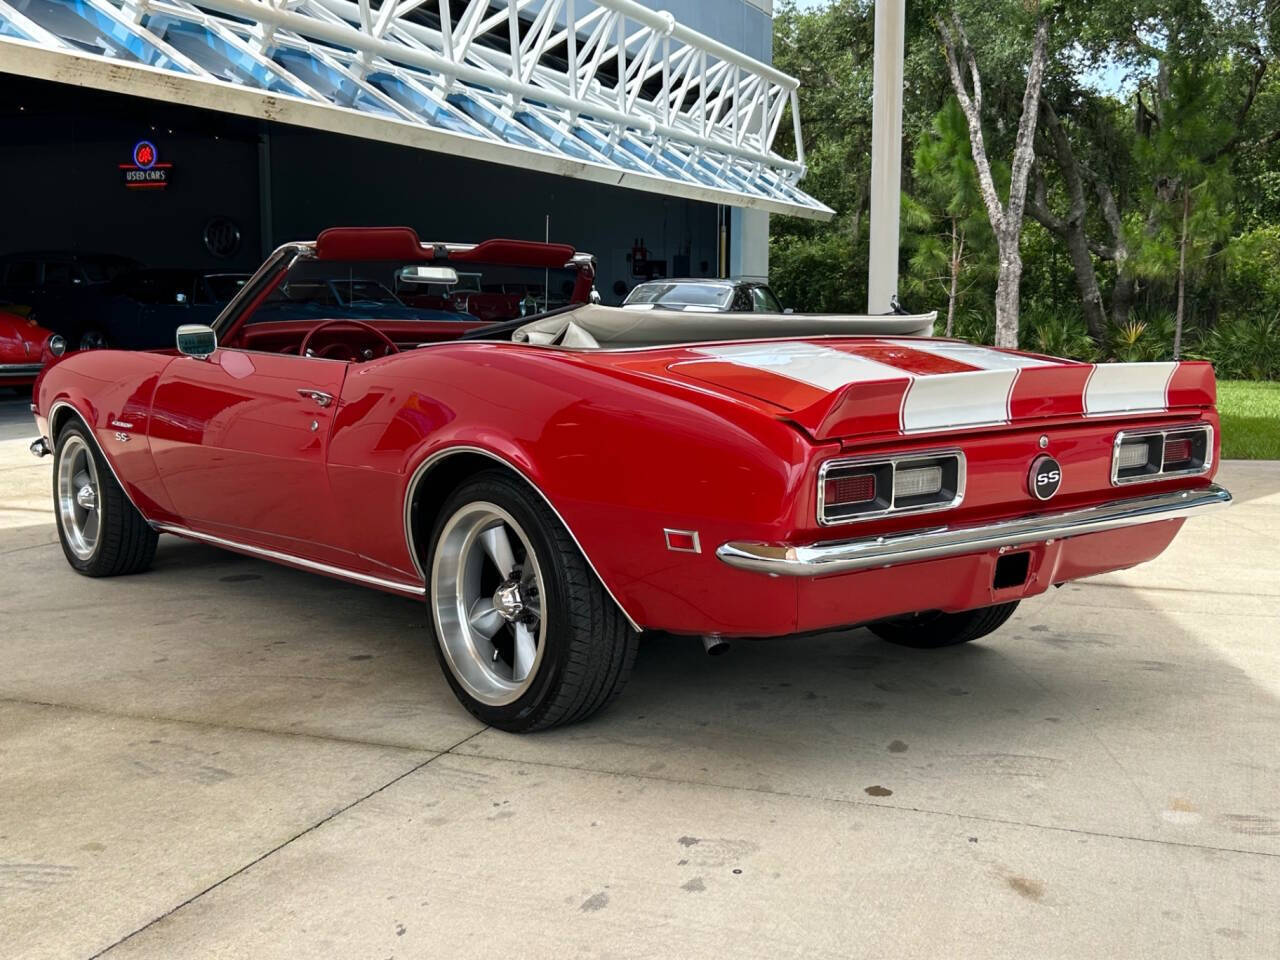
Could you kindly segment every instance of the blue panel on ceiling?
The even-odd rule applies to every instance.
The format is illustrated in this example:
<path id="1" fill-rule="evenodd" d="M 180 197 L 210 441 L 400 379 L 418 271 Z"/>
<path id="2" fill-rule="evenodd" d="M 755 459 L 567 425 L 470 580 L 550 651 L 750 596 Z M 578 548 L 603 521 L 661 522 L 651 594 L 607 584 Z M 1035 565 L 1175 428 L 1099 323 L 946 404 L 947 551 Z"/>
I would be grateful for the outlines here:
<path id="1" fill-rule="evenodd" d="M 188 72 L 148 40 L 84 0 L 11 0 L 11 5 L 20 13 L 58 37 L 85 52 L 185 73 Z"/>
<path id="2" fill-rule="evenodd" d="M 219 79 L 236 84 L 299 97 L 306 96 L 298 88 L 288 82 L 277 72 L 263 65 L 246 52 L 199 24 L 162 15 L 149 18 L 147 28 Z"/>

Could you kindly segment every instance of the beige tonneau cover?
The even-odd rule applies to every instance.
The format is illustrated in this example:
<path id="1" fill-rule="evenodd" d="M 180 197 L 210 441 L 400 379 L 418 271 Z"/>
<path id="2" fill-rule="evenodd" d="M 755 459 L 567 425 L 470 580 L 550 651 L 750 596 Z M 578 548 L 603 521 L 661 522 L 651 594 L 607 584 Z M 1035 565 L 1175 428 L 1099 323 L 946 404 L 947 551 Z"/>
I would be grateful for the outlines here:
<path id="1" fill-rule="evenodd" d="M 770 314 L 743 312 L 710 313 L 654 309 L 632 310 L 587 303 L 577 309 L 533 321 L 514 330 L 512 341 L 584 349 L 628 348 L 698 342 L 834 335 L 858 336 L 931 337 L 937 313 L 903 315 Z"/>

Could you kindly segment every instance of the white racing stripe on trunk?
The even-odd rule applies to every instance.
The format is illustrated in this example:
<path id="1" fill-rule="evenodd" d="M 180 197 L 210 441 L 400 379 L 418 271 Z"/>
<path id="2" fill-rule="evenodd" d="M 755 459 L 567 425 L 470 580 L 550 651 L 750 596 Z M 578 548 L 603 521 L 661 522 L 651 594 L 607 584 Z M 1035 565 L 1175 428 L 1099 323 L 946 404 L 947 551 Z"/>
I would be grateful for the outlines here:
<path id="1" fill-rule="evenodd" d="M 944 341 L 936 342 L 925 340 L 893 340 L 888 342 L 894 345 L 967 364 L 982 370 L 1017 369 L 1054 365 L 1048 361 L 1004 352 L 980 345 Z"/>
<path id="2" fill-rule="evenodd" d="M 820 388 L 829 392 L 854 383 L 877 381 L 913 379 L 911 374 L 898 368 L 846 352 L 801 341 L 778 341 L 766 343 L 695 348 L 693 352 L 708 357 L 770 372 Z"/>
<path id="3" fill-rule="evenodd" d="M 1085 387 L 1084 408 L 1086 416 L 1095 416 L 1124 413 L 1165 411 L 1168 407 L 1168 385 L 1177 367 L 1177 362 L 1151 362 L 1147 363 L 1120 363 L 1096 365 Z"/>
<path id="4" fill-rule="evenodd" d="M 1020 370 L 1010 368 L 935 375 L 913 379 L 904 398 L 901 414 L 901 430 L 906 433 L 1003 424 L 1009 422 L 1009 399 Z"/>

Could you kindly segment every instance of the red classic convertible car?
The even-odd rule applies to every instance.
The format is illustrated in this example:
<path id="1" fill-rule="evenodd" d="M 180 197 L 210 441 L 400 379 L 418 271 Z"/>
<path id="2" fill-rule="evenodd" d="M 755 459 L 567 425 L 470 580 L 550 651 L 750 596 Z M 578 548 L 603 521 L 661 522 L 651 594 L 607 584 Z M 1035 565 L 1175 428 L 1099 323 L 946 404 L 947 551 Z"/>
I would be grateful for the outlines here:
<path id="1" fill-rule="evenodd" d="M 887 640 L 924 648 L 976 639 L 1000 627 L 1021 600 L 1065 582 L 1146 562 L 1164 551 L 1187 517 L 1227 504 L 1230 494 L 1211 482 L 1218 448 L 1215 382 L 1208 363 L 1085 364 L 929 337 L 933 318 L 634 312 L 591 304 L 592 260 L 564 246 L 492 240 L 478 246 L 422 244 L 409 228 L 336 229 L 277 250 L 210 327 L 182 327 L 175 351 L 74 353 L 49 366 L 37 386 L 37 454 L 53 453 L 57 525 L 69 564 L 89 577 L 139 572 L 151 563 L 159 533 L 169 533 L 424 600 L 443 671 L 461 702 L 483 721 L 513 731 L 584 719 L 619 694 L 645 629 L 719 638 L 779 636 L 863 624 Z M 360 289 L 437 295 L 462 273 L 526 287 L 525 315 L 494 323 L 428 308 L 423 317 Z"/>

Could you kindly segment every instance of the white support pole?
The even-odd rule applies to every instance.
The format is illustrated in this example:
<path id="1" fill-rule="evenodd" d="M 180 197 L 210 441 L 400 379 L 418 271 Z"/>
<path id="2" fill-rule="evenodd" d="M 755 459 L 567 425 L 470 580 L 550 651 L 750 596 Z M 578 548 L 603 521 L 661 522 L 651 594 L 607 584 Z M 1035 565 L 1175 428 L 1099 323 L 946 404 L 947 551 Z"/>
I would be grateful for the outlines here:
<path id="1" fill-rule="evenodd" d="M 897 292 L 898 276 L 901 185 L 902 117 L 905 16 L 905 0 L 875 0 L 874 61 L 871 182 L 870 187 L 870 237 L 868 291 L 868 312 L 872 314 L 887 312 L 890 308 L 890 298 Z"/>

